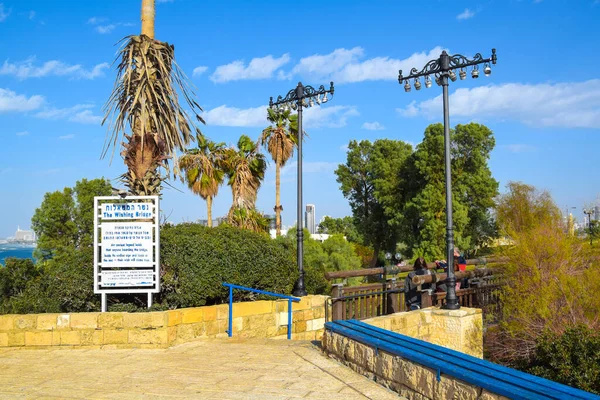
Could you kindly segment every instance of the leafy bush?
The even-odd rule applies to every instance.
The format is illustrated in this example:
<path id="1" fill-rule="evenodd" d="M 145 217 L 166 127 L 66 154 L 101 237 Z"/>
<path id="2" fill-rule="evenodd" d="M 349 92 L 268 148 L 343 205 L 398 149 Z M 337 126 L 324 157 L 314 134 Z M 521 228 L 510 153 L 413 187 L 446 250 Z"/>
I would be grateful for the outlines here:
<path id="1" fill-rule="evenodd" d="M 600 394 L 600 333 L 583 325 L 579 325 L 568 328 L 561 336 L 548 331 L 538 338 L 534 354 L 523 368 L 527 372 L 584 390 Z"/>
<path id="2" fill-rule="evenodd" d="M 218 303 L 226 301 L 228 294 L 228 289 L 222 286 L 223 282 L 284 294 L 290 294 L 298 275 L 293 247 L 281 240 L 273 240 L 265 235 L 228 226 L 209 228 L 196 224 L 165 225 L 161 231 L 161 247 L 163 290 L 159 299 L 172 307 L 187 307 Z M 322 272 L 315 268 L 307 267 L 305 281 L 309 294 L 321 292 L 323 288 L 318 285 L 315 278 Z M 234 292 L 236 299 L 256 298 L 256 295 L 247 292 Z"/>
<path id="3" fill-rule="evenodd" d="M 509 192 L 500 198 L 498 209 L 499 225 L 505 235 L 511 238 L 513 244 L 502 248 L 498 253 L 508 259 L 501 269 L 505 284 L 501 291 L 497 325 L 486 333 L 486 349 L 493 361 L 514 365 L 520 360 L 531 356 L 535 350 L 538 337 L 545 332 L 562 335 L 566 327 L 581 324 L 593 329 L 600 329 L 600 322 L 598 318 L 600 281 L 598 261 L 592 259 L 585 254 L 579 241 L 566 233 L 558 210 L 548 193 L 536 191 L 533 187 L 517 183 L 510 183 Z"/>
<path id="4" fill-rule="evenodd" d="M 0 313 L 23 313 L 36 312 L 38 309 L 36 295 L 31 289 L 38 286 L 42 277 L 43 271 L 36 267 L 31 259 L 27 259 L 7 258 L 5 267 L 0 268 Z"/>

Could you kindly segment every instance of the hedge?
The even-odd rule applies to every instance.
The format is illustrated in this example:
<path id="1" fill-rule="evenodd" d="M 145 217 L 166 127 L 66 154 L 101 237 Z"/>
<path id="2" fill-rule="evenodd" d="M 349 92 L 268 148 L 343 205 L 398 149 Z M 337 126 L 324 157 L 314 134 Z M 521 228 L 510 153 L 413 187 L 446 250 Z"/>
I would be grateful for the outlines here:
<path id="1" fill-rule="evenodd" d="M 177 307 L 188 307 L 219 303 L 227 301 L 228 289 L 222 286 L 223 282 L 284 294 L 290 294 L 298 275 L 294 249 L 280 241 L 273 240 L 266 235 L 228 226 L 221 226 L 210 228 L 195 224 L 164 225 L 161 231 L 161 262 L 163 271 L 162 278 L 163 289 L 159 301 L 166 302 L 170 308 Z M 306 285 L 309 293 L 323 292 L 324 288 L 322 281 L 322 272 L 308 266 L 306 270 Z M 256 294 L 234 291 L 235 300 L 256 298 Z"/>

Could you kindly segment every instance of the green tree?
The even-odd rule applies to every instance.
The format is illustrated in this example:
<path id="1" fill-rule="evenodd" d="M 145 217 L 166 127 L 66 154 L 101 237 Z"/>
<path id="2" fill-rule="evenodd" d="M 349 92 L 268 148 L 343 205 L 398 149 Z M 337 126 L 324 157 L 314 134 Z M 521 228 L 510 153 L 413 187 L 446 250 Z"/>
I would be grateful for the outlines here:
<path id="1" fill-rule="evenodd" d="M 331 235 L 338 234 L 345 236 L 348 241 L 356 243 L 362 243 L 363 241 L 357 230 L 354 222 L 353 217 L 348 216 L 341 218 L 333 218 L 326 215 L 323 220 L 317 227 L 318 233 L 329 234 Z"/>
<path id="2" fill-rule="evenodd" d="M 109 196 L 112 191 L 110 183 L 104 179 L 91 180 L 83 179 L 75 184 L 75 188 L 65 188 L 64 190 L 46 194 L 40 207 L 36 210 L 32 220 L 32 226 L 38 238 L 38 247 L 35 254 L 41 255 L 39 267 L 44 270 L 44 296 L 49 300 L 45 312 L 90 311 L 97 308 L 97 299 L 93 292 L 93 200 L 95 196 Z"/>
<path id="3" fill-rule="evenodd" d="M 267 119 L 272 125 L 264 129 L 259 140 L 262 146 L 266 148 L 275 163 L 276 169 L 276 203 L 275 207 L 276 219 L 276 236 L 280 236 L 281 232 L 281 214 L 282 208 L 280 200 L 280 170 L 292 156 L 294 147 L 297 146 L 298 138 L 298 118 L 297 114 L 291 114 L 291 110 L 278 111 L 268 108 L 268 114 Z"/>
<path id="4" fill-rule="evenodd" d="M 497 236 L 497 228 L 494 222 L 491 211 L 495 205 L 494 199 L 498 194 L 498 183 L 493 177 L 488 164 L 491 152 L 495 146 L 495 139 L 491 130 L 482 124 L 470 123 L 465 125 L 457 125 L 454 130 L 454 134 L 452 138 L 452 173 L 457 175 L 453 191 L 461 203 L 466 207 L 468 220 L 463 231 L 463 237 L 469 240 L 470 247 L 481 246 L 491 238 Z"/>
<path id="5" fill-rule="evenodd" d="M 397 203 L 399 208 L 404 208 L 403 239 L 413 254 L 430 259 L 445 257 L 445 231 L 446 225 L 444 133 L 442 124 L 433 124 L 426 128 L 423 140 L 404 166 L 402 174 L 405 178 L 401 185 L 404 185 L 406 204 Z M 494 204 L 493 200 L 497 193 L 498 184 L 492 176 L 487 161 L 495 143 L 492 132 L 485 126 L 472 123 L 465 125 L 458 125 L 451 133 L 452 146 L 451 155 L 454 242 L 459 248 L 468 249 L 484 242 L 495 230 L 491 219 L 490 210 Z"/>
<path id="6" fill-rule="evenodd" d="M 242 135 L 239 139 L 237 145 L 237 149 L 231 148 L 226 150 L 225 159 L 225 170 L 229 179 L 228 184 L 232 189 L 233 202 L 228 214 L 228 221 L 231 225 L 256 231 L 263 231 L 267 224 L 263 215 L 255 209 L 255 204 L 258 191 L 263 180 L 266 169 L 266 163 L 264 155 L 260 153 L 258 145 L 251 140 L 248 136 Z"/>
<path id="7" fill-rule="evenodd" d="M 335 172 L 343 194 L 349 201 L 353 214 L 354 222 L 358 232 L 364 238 L 364 243 L 373 247 L 374 251 L 371 265 L 375 265 L 380 250 L 395 248 L 399 233 L 399 222 L 403 219 L 402 208 L 391 204 L 403 204 L 403 193 L 402 178 L 399 173 L 403 164 L 412 152 L 412 147 L 406 142 L 383 139 L 372 143 L 366 140 L 361 142 L 353 141 L 349 142 L 346 164 L 341 164 Z"/>
<path id="8" fill-rule="evenodd" d="M 32 227 L 38 239 L 36 252 L 36 257 L 43 260 L 51 258 L 58 252 L 67 248 L 81 249 L 86 248 L 92 248 L 93 240 L 93 228 L 94 224 L 93 217 L 93 197 L 98 196 L 109 196 L 112 192 L 111 183 L 104 179 L 97 179 L 91 180 L 83 179 L 75 184 L 75 188 L 64 188 L 63 190 L 45 194 L 42 204 L 35 212 L 32 218 Z"/>
<path id="9" fill-rule="evenodd" d="M 213 142 L 201 135 L 197 135 L 198 146 L 194 149 L 187 149 L 184 155 L 180 157 L 179 164 L 185 175 L 185 179 L 193 193 L 197 194 L 207 202 L 207 211 L 208 227 L 212 227 L 212 203 L 213 199 L 218 193 L 219 187 L 223 182 L 225 174 L 224 167 L 224 163 L 226 151 L 224 143 L 217 143 Z"/>
<path id="10" fill-rule="evenodd" d="M 325 268 L 328 271 L 337 271 L 359 269 L 362 264 L 360 257 L 356 254 L 353 243 L 348 242 L 341 234 L 337 234 L 331 236 L 322 243 L 322 250 L 328 255 L 328 259 Z"/>
<path id="11" fill-rule="evenodd" d="M 502 233 L 509 236 L 522 232 L 528 231 L 535 227 L 546 224 L 561 224 L 561 213 L 558 207 L 554 203 L 549 193 L 546 191 L 539 192 L 535 187 L 519 182 L 509 182 L 507 185 L 507 192 L 499 197 L 496 208 L 496 217 L 498 225 Z"/>

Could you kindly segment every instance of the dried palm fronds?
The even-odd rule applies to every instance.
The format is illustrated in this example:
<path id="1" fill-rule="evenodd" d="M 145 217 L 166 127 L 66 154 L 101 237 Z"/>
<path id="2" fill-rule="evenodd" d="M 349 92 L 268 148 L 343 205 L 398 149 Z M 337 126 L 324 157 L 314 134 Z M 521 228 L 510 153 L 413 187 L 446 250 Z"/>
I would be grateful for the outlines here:
<path id="1" fill-rule="evenodd" d="M 174 46 L 153 39 L 144 35 L 127 37 L 122 40 L 123 44 L 118 53 L 116 63 L 120 58 L 115 86 L 106 104 L 103 124 L 110 118 L 109 131 L 102 154 L 104 158 L 111 147 L 115 150 L 122 134 L 127 141 L 122 144 L 124 149 L 121 153 L 129 171 L 121 177 L 133 194 L 159 194 L 160 184 L 156 184 L 157 179 L 162 180 L 157 168 L 164 167 L 169 175 L 171 171 L 167 160 L 173 158 L 173 175 L 178 175 L 179 171 L 175 155 L 177 150 L 183 151 L 186 145 L 193 141 L 193 132 L 199 132 L 197 125 L 179 103 L 179 93 L 182 94 L 191 112 L 197 121 L 205 123 L 199 114 L 202 110 L 198 103 L 193 99 L 194 95 L 187 78 L 174 61 Z M 124 135 L 128 127 L 131 131 L 131 135 Z"/>

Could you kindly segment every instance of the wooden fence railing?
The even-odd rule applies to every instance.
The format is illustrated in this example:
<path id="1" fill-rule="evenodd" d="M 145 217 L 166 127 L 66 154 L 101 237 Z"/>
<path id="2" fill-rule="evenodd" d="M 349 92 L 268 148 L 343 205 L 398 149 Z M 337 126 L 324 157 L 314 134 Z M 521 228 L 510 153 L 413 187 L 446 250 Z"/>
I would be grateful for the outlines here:
<path id="1" fill-rule="evenodd" d="M 383 282 L 356 286 L 345 286 L 341 283 L 333 284 L 332 292 L 326 311 L 326 320 L 336 320 L 363 319 L 400 312 L 406 311 L 404 296 L 404 281 L 391 278 Z M 456 292 L 460 305 L 464 307 L 477 307 L 485 310 L 497 303 L 498 299 L 498 291 L 502 284 L 501 279 L 497 276 L 490 275 L 490 271 L 479 269 L 480 270 L 457 273 L 457 277 L 469 277 L 469 288 L 461 289 Z M 421 307 L 445 305 L 446 292 L 421 291 Z M 374 275 L 374 269 L 360 270 L 366 272 L 365 276 Z M 351 274 L 348 276 L 358 276 L 355 271 L 340 271 Z M 439 274 L 439 281 L 445 279 L 445 274 Z M 328 278 L 339 278 L 339 272 L 334 277 L 329 274 Z M 476 264 L 470 260 L 472 264 Z"/>

